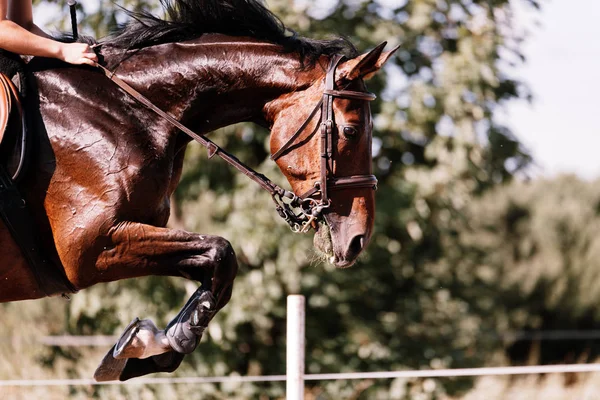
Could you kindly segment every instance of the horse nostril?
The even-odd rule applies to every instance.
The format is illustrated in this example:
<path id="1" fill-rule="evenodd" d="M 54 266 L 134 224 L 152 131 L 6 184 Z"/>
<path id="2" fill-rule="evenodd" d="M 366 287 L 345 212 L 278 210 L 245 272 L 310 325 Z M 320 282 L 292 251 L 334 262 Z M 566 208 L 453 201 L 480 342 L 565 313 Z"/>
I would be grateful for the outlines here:
<path id="1" fill-rule="evenodd" d="M 352 240 L 349 247 L 348 252 L 348 256 L 353 258 L 357 256 L 363 249 L 365 244 L 365 236 L 363 235 L 356 235 Z"/>

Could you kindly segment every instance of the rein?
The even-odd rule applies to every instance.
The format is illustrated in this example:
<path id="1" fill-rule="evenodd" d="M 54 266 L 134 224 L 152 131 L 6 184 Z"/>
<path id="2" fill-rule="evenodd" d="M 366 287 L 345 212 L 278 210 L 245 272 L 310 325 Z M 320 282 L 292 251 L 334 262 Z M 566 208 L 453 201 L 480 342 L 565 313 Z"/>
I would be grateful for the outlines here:
<path id="1" fill-rule="evenodd" d="M 369 188 L 376 189 L 378 179 L 373 175 L 362 175 L 343 177 L 329 177 L 328 172 L 333 176 L 333 131 L 335 126 L 333 110 L 333 98 L 344 98 L 371 101 L 377 97 L 371 93 L 334 89 L 335 79 L 335 70 L 344 56 L 337 55 L 330 62 L 325 82 L 325 88 L 322 98 L 304 122 L 292 137 L 275 153 L 270 158 L 275 161 L 288 151 L 295 141 L 308 125 L 321 107 L 321 179 L 315 183 L 314 188 L 299 196 L 292 192 L 284 189 L 248 166 L 203 135 L 194 132 L 182 124 L 170 115 L 155 105 L 147 98 L 102 65 L 96 64 L 108 78 L 132 97 L 139 102 L 199 143 L 207 149 L 209 159 L 216 155 L 260 185 L 264 189 L 270 193 L 278 213 L 290 226 L 294 232 L 308 232 L 315 222 L 322 218 L 323 211 L 330 206 L 331 202 L 328 195 L 328 190 L 355 188 Z M 320 195 L 319 200 L 312 197 L 318 194 Z"/>

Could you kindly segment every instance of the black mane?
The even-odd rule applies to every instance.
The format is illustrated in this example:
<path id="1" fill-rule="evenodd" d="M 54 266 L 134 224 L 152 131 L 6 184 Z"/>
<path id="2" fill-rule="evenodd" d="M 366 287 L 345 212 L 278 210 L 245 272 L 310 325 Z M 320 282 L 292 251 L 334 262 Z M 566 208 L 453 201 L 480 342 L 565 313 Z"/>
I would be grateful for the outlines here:
<path id="1" fill-rule="evenodd" d="M 246 36 L 280 45 L 285 52 L 298 52 L 302 60 L 308 60 L 311 64 L 321 55 L 343 54 L 349 57 L 355 57 L 357 53 L 353 45 L 345 39 L 319 40 L 300 37 L 297 33 L 285 26 L 281 20 L 270 11 L 258 0 L 160 0 L 167 16 L 165 20 L 146 12 L 124 11 L 130 16 L 131 20 L 103 42 L 124 49 L 138 49 L 154 45 L 191 40 L 208 33 L 218 33 L 233 36 Z"/>

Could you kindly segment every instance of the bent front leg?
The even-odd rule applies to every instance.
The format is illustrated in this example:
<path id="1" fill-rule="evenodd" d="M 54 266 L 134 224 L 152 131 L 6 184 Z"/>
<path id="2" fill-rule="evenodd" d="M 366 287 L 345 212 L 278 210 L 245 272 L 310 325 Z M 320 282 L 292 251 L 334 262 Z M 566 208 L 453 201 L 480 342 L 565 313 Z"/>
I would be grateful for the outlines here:
<path id="1" fill-rule="evenodd" d="M 238 267 L 234 252 L 229 242 L 221 237 L 195 234 L 180 230 L 160 228 L 134 223 L 119 224 L 109 233 L 113 246 L 106 249 L 98 260 L 98 271 L 104 280 L 124 279 L 124 273 L 130 276 L 153 275 L 168 275 L 181 276 L 201 282 L 202 286 L 191 296 L 187 303 L 174 320 L 170 322 L 165 331 L 171 349 L 186 354 L 194 350 L 204 330 L 216 312 L 228 302 L 231 296 L 233 281 L 237 273 Z M 149 342 L 147 348 L 140 346 L 138 358 L 148 356 L 147 349 L 152 348 L 161 349 L 160 345 L 154 346 Z M 156 336 L 159 344 L 163 339 Z"/>
<path id="2" fill-rule="evenodd" d="M 219 237 L 194 234 L 183 231 L 152 227 L 139 224 L 128 224 L 114 229 L 111 233 L 111 241 L 114 245 L 106 249 L 98 259 L 98 272 L 103 280 L 112 280 L 145 275 L 163 275 L 182 276 L 199 281 L 203 284 L 190 298 L 178 315 L 170 322 L 164 331 L 159 330 L 150 320 L 134 320 L 127 328 L 117 343 L 105 357 L 95 374 L 97 380 L 124 380 L 154 372 L 172 372 L 178 367 L 184 356 L 196 348 L 204 330 L 217 311 L 227 303 L 231 296 L 233 282 L 238 268 L 234 253 L 228 241 Z"/>
<path id="3" fill-rule="evenodd" d="M 107 245 L 103 246 L 103 250 L 97 259 L 95 270 L 82 276 L 92 276 L 93 282 L 83 282 L 83 287 L 99 282 L 105 282 L 150 275 L 179 276 L 201 282 L 203 289 L 209 290 L 215 299 L 217 310 L 223 307 L 230 299 L 234 279 L 237 274 L 238 266 L 232 246 L 226 239 L 216 236 L 204 235 L 173 229 L 162 228 L 136 223 L 122 223 L 113 228 L 109 233 Z"/>

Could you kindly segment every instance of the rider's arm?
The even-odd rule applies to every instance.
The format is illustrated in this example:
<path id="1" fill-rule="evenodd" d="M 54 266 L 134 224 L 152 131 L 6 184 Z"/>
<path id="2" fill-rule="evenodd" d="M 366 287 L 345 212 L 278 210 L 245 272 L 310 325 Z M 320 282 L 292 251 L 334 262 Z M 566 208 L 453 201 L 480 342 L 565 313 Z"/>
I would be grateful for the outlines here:
<path id="1" fill-rule="evenodd" d="M 33 13 L 31 1 L 15 0 L 12 1 L 8 0 L 0 0 L 0 2 L 9 1 L 7 13 L 2 13 L 2 17 L 7 15 L 8 19 L 14 22 L 21 27 L 34 34 L 46 38 L 50 39 L 52 38 L 36 25 L 33 23 Z"/>
<path id="2" fill-rule="evenodd" d="M 70 63 L 79 64 L 88 64 L 93 65 L 93 61 L 97 60 L 95 53 L 89 49 L 88 45 L 81 43 L 62 43 L 52 40 L 35 25 L 32 20 L 32 6 L 30 0 L 12 0 L 9 8 L 8 0 L 0 0 L 0 47 L 4 49 L 18 54 L 25 55 L 48 57 L 57 58 Z M 41 33 L 43 36 L 31 32 Z"/>

